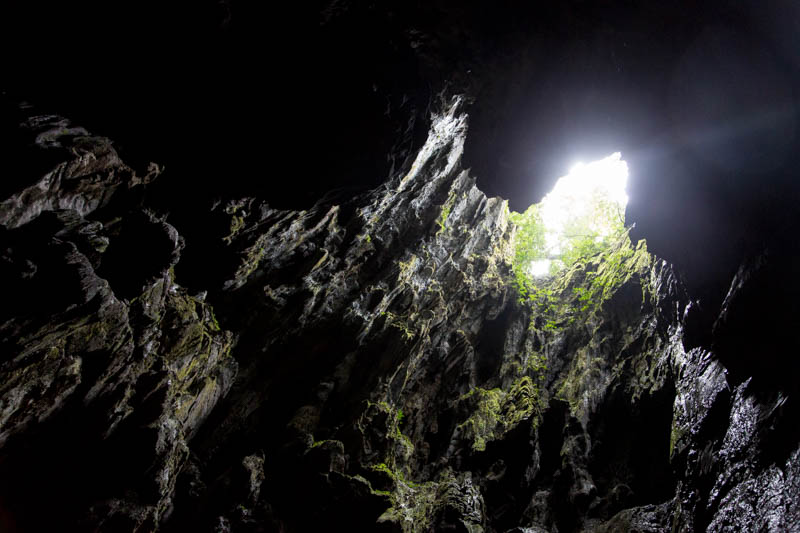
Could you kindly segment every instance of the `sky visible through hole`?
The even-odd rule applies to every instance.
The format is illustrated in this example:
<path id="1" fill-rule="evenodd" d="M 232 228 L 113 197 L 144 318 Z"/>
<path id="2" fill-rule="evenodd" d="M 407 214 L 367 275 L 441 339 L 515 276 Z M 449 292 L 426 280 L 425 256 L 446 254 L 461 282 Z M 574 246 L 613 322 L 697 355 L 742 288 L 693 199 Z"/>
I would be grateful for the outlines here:
<path id="1" fill-rule="evenodd" d="M 531 261 L 528 271 L 529 276 L 542 277 L 551 273 L 554 260 L 558 262 L 575 240 L 590 238 L 599 243 L 624 225 L 624 214 L 628 199 L 626 192 L 628 168 L 620 153 L 616 152 L 602 159 L 585 164 L 579 163 L 573 166 L 568 174 L 560 178 L 551 192 L 546 195 L 538 205 L 539 220 L 543 227 L 544 239 L 544 250 L 543 257 Z"/>

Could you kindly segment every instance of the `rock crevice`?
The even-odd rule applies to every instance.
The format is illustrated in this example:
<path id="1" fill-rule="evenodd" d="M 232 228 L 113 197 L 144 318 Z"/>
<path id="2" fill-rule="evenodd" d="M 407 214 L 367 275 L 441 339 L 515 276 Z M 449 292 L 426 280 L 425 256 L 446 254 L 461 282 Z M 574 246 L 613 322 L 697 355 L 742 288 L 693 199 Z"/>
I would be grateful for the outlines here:
<path id="1" fill-rule="evenodd" d="M 533 297 L 520 297 L 511 267 L 517 228 L 510 220 L 507 201 L 485 197 L 461 159 L 469 121 L 463 96 L 442 96 L 432 114 L 427 140 L 384 185 L 351 197 L 330 195 L 306 210 L 277 209 L 260 197 L 227 197 L 194 208 L 210 233 L 205 236 L 160 212 L 145 193 L 160 170 L 155 164 L 141 177 L 120 160 L 110 143 L 58 117 L 30 115 L 20 125 L 34 152 L 60 150 L 61 160 L 1 201 L 2 280 L 8 304 L 0 313 L 0 477 L 0 525 L 11 531 L 51 530 L 58 524 L 85 531 L 307 531 L 322 528 L 391 531 L 541 532 L 790 530 L 798 521 L 798 436 L 790 421 L 795 409 L 792 389 L 740 366 L 727 370 L 741 348 L 729 339 L 753 337 L 735 329 L 750 320 L 750 305 L 771 273 L 786 274 L 772 253 L 746 263 L 736 277 L 714 332 L 718 340 L 709 350 L 683 341 L 693 303 L 673 267 L 624 234 L 611 246 L 541 283 Z M 79 477 L 92 488 L 70 490 Z"/>

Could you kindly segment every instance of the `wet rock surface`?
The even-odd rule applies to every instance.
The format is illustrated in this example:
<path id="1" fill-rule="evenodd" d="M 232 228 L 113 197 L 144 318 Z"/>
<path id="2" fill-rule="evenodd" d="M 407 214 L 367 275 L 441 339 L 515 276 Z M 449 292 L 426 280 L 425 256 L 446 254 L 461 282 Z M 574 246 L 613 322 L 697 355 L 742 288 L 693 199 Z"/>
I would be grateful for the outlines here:
<path id="1" fill-rule="evenodd" d="M 30 152 L 14 163 L 28 172 L 0 203 L 0 266 L 6 303 L 0 314 L 0 527 L 10 531 L 310 531 L 314 530 L 544 532 L 793 530 L 798 522 L 800 436 L 796 428 L 796 385 L 778 377 L 781 357 L 770 352 L 766 369 L 753 364 L 762 336 L 771 335 L 769 350 L 791 349 L 790 336 L 769 327 L 795 300 L 790 292 L 764 317 L 768 296 L 792 278 L 791 248 L 762 253 L 741 265 L 705 348 L 685 338 L 694 304 L 673 267 L 625 235 L 605 253 L 585 259 L 546 283 L 533 301 L 521 301 L 511 270 L 515 232 L 505 200 L 485 197 L 462 160 L 468 125 L 468 100 L 445 92 L 432 102 L 427 137 L 382 186 L 357 194 L 332 193 L 305 210 L 278 209 L 259 196 L 227 196 L 166 212 L 156 164 L 136 172 L 120 160 L 110 143 L 56 116 L 39 116 L 30 106 L 18 109 L 19 142 Z"/>

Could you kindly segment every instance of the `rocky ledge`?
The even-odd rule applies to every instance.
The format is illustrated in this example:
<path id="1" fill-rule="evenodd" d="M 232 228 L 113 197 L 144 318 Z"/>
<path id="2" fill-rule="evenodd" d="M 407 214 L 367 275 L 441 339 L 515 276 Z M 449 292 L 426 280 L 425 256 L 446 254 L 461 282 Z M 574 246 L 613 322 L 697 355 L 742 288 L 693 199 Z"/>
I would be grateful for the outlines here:
<path id="1" fill-rule="evenodd" d="M 761 333 L 746 330 L 763 286 L 791 273 L 781 253 L 766 252 L 744 264 L 734 280 L 708 347 L 692 342 L 696 303 L 686 292 L 674 268 L 625 235 L 607 251 L 588 258 L 541 285 L 531 298 L 521 299 L 510 268 L 516 232 L 505 200 L 485 197 L 461 161 L 468 120 L 463 97 L 444 95 L 434 104 L 429 135 L 414 159 L 377 189 L 350 197 L 333 193 L 306 210 L 276 210 L 262 197 L 222 197 L 172 218 L 163 206 L 180 198 L 157 198 L 160 166 L 137 171 L 122 163 L 112 143 L 54 115 L 38 115 L 29 105 L 17 108 L 15 184 L 0 203 L 4 307 L 0 327 L 0 529 L 11 531 L 310 531 L 314 530 L 543 532 L 788 531 L 800 524 L 800 436 L 792 423 L 797 414 L 793 383 L 739 363 L 739 351 Z"/>

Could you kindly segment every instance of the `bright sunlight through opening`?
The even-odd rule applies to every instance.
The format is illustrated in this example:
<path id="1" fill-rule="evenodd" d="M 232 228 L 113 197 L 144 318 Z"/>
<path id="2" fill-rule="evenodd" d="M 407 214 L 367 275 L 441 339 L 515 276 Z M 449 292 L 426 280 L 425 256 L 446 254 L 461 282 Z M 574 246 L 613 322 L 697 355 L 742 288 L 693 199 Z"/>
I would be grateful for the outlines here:
<path id="1" fill-rule="evenodd" d="M 539 205 L 539 214 L 544 233 L 544 245 L 545 257 L 531 262 L 527 272 L 535 278 L 545 276 L 551 271 L 551 263 L 568 251 L 569 244 L 576 239 L 590 237 L 598 242 L 609 236 L 622 224 L 628 197 L 625 190 L 628 176 L 628 168 L 620 153 L 616 152 L 603 159 L 586 164 L 579 163 L 572 167 L 569 174 L 560 178 L 551 192 L 547 194 Z"/>

